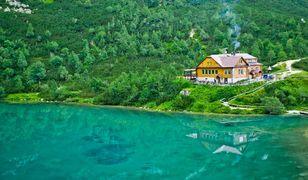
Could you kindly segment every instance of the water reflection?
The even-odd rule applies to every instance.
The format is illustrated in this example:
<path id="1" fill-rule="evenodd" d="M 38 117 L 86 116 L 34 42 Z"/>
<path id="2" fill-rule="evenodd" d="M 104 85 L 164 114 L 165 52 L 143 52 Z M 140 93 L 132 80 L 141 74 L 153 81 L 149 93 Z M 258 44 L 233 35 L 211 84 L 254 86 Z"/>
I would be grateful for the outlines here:
<path id="1" fill-rule="evenodd" d="M 206 116 L 166 113 L 154 113 L 122 109 L 53 105 L 8 105 L 0 103 L 0 179 L 107 179 L 150 179 L 223 179 L 227 176 L 233 179 L 249 179 L 253 176 L 257 179 L 280 179 L 284 177 L 288 179 L 296 179 L 297 175 L 304 176 L 307 169 L 307 147 L 304 142 L 307 142 L 307 136 L 303 136 L 308 128 L 308 122 L 305 117 L 273 116 L 248 117 L 225 116 Z"/>
<path id="2" fill-rule="evenodd" d="M 247 147 L 249 142 L 253 142 L 258 140 L 259 136 L 260 135 L 256 132 L 249 133 L 241 132 L 234 132 L 216 131 L 212 131 L 206 130 L 208 131 L 201 131 L 197 133 L 187 134 L 186 136 L 190 138 L 197 139 L 201 140 L 201 142 L 207 150 L 208 150 L 214 154 L 225 153 L 230 153 L 238 155 L 242 155 L 245 151 Z"/>

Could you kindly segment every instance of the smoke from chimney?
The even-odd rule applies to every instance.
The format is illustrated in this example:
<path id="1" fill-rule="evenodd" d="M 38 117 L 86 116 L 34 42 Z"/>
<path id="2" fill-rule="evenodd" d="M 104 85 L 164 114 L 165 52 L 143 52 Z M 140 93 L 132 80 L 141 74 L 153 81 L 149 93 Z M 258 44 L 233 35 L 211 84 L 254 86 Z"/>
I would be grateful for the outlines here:
<path id="1" fill-rule="evenodd" d="M 230 2 L 224 1 L 223 5 L 222 18 L 229 24 L 230 24 L 229 30 L 229 34 L 232 40 L 232 44 L 234 48 L 234 52 L 235 51 L 240 48 L 240 43 L 238 40 L 241 32 L 241 28 L 240 25 L 237 24 L 236 20 L 236 16 L 234 12 L 232 6 L 231 8 Z M 234 1 L 235 4 L 238 1 Z"/>

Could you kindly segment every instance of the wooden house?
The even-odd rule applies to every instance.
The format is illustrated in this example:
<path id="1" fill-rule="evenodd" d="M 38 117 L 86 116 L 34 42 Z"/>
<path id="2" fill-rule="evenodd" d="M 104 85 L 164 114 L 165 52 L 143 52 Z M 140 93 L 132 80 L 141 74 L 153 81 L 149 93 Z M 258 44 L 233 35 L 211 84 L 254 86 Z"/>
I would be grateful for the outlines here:
<path id="1" fill-rule="evenodd" d="M 197 66 L 196 71 L 196 77 L 197 81 L 202 82 L 225 83 L 235 83 L 239 81 L 251 78 L 262 78 L 262 64 L 258 63 L 258 59 L 248 54 L 241 53 L 239 54 L 224 54 L 212 55 L 207 57 Z"/>

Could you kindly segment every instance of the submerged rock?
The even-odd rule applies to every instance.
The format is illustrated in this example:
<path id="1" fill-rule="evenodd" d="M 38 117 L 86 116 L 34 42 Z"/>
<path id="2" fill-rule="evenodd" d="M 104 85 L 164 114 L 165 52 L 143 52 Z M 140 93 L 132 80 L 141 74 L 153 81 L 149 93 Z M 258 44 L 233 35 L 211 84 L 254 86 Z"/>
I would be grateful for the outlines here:
<path id="1" fill-rule="evenodd" d="M 121 163 L 127 160 L 133 152 L 131 148 L 133 147 L 129 145 L 109 144 L 111 145 L 106 145 L 91 149 L 86 152 L 86 154 L 87 156 L 95 159 L 98 164 L 106 165 L 110 165 L 117 164 Z"/>
<path id="2" fill-rule="evenodd" d="M 222 123 L 223 125 L 228 127 L 229 126 L 235 126 L 235 124 L 230 122 L 225 122 L 227 123 Z"/>

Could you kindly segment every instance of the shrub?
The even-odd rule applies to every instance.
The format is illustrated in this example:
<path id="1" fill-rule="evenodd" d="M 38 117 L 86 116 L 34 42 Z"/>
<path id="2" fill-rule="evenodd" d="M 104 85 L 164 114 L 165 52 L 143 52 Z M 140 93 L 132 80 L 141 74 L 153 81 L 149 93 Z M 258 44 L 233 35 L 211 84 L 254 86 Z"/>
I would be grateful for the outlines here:
<path id="1" fill-rule="evenodd" d="M 308 58 L 304 59 L 302 59 L 302 60 L 293 64 L 292 67 L 300 69 L 307 71 L 308 71 Z"/>
<path id="2" fill-rule="evenodd" d="M 278 98 L 274 97 L 266 97 L 262 99 L 262 103 L 264 107 L 264 112 L 267 114 L 271 114 L 275 115 L 282 114 L 285 110 L 284 105 L 280 102 Z"/>
<path id="3" fill-rule="evenodd" d="M 174 105 L 176 108 L 176 109 L 180 110 L 189 109 L 191 106 L 193 102 L 193 98 L 189 96 L 184 96 L 180 95 L 182 96 L 177 96 L 174 101 Z"/>
<path id="4" fill-rule="evenodd" d="M 0 99 L 4 97 L 5 95 L 5 89 L 2 87 L 0 87 Z"/>

